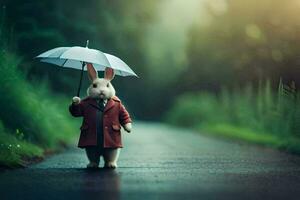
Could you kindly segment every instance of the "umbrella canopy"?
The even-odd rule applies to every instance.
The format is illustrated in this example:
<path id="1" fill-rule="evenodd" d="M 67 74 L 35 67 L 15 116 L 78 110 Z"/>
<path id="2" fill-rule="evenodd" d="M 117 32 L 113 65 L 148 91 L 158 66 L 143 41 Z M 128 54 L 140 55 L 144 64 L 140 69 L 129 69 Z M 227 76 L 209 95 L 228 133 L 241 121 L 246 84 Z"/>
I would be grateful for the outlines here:
<path id="1" fill-rule="evenodd" d="M 115 56 L 110 54 L 104 53 L 109 63 L 108 67 L 114 69 L 116 75 L 125 76 L 134 76 L 138 77 L 134 71 L 123 61 L 119 58 Z M 96 66 L 97 68 L 97 65 Z"/>
<path id="2" fill-rule="evenodd" d="M 87 42 L 87 46 L 85 47 L 76 46 L 72 47 L 60 47 L 49 50 L 41 54 L 36 57 L 42 62 L 50 63 L 61 67 L 72 68 L 81 70 L 81 74 L 80 81 L 78 89 L 77 96 L 79 96 L 83 72 L 85 70 L 87 70 L 86 63 L 91 63 L 97 71 L 104 71 L 106 67 L 113 68 L 116 75 L 125 76 L 137 76 L 129 66 L 123 61 L 119 58 L 110 54 L 104 53 L 98 50 L 88 48 L 88 40 Z"/>
<path id="3" fill-rule="evenodd" d="M 39 61 L 49 63 L 63 67 L 70 68 L 78 69 L 82 69 L 82 64 L 83 66 L 83 70 L 87 71 L 86 63 L 92 63 L 95 69 L 98 71 L 104 71 L 106 67 L 110 67 L 110 68 L 114 69 L 115 74 L 121 76 L 134 76 L 138 77 L 134 71 L 123 61 L 119 58 L 115 56 L 110 54 L 104 53 L 102 54 L 106 57 L 103 58 L 99 56 L 95 55 L 94 57 L 90 56 L 90 59 L 84 59 L 89 61 L 85 61 L 83 62 L 79 60 L 71 59 L 66 59 L 62 58 L 62 55 L 60 58 L 56 57 L 53 57 L 53 54 L 49 54 L 52 56 L 47 57 L 48 51 L 36 57 L 41 59 Z M 71 47 L 60 47 L 56 48 L 59 52 L 61 50 L 59 48 L 70 48 Z M 55 49 L 51 49 L 53 50 L 48 50 L 50 51 L 55 50 Z M 93 62 L 90 61 L 92 60 L 96 60 Z M 57 54 L 55 51 L 54 55 Z M 103 64 L 100 64 L 100 60 L 101 62 Z M 95 59 L 95 57 L 99 58 Z"/>

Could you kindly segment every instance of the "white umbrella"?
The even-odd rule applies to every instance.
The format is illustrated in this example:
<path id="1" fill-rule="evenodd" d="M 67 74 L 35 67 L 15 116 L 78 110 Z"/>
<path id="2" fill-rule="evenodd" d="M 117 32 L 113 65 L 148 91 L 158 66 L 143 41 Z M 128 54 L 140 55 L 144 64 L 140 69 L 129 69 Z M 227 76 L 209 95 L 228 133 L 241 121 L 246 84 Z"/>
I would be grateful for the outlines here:
<path id="1" fill-rule="evenodd" d="M 123 61 L 119 58 L 115 56 L 105 53 L 95 49 L 88 48 L 88 40 L 86 47 L 81 47 L 77 46 L 71 47 L 60 47 L 49 50 L 37 56 L 36 58 L 40 59 L 41 62 L 49 63 L 63 67 L 69 68 L 80 69 L 81 71 L 80 81 L 77 93 L 77 97 L 79 95 L 82 79 L 83 71 L 87 70 L 86 63 L 91 63 L 97 71 L 104 71 L 107 66 L 113 69 L 116 75 L 125 76 L 137 76 L 129 66 Z"/>
<path id="2" fill-rule="evenodd" d="M 125 76 L 134 76 L 138 77 L 134 71 L 123 61 L 119 58 L 115 56 L 110 54 L 104 53 L 104 54 L 107 59 L 109 63 L 108 67 L 113 68 L 115 72 L 116 75 Z M 99 67 L 101 66 L 97 66 L 97 64 L 96 63 L 96 67 Z"/>

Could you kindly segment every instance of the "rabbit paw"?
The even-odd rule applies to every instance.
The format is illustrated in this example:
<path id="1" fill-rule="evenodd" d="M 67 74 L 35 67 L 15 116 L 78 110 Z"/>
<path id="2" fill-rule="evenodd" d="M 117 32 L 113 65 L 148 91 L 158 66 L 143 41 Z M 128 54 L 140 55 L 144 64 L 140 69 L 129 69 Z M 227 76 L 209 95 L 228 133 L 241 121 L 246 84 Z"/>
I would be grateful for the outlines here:
<path id="1" fill-rule="evenodd" d="M 81 100 L 80 97 L 75 96 L 75 97 L 72 98 L 72 102 L 76 105 L 80 103 Z"/>
<path id="2" fill-rule="evenodd" d="M 87 166 L 88 169 L 94 169 L 98 168 L 98 164 L 94 162 L 90 162 Z"/>
<path id="3" fill-rule="evenodd" d="M 130 123 L 128 123 L 124 125 L 124 129 L 129 133 L 131 132 L 132 128 L 132 124 Z"/>
<path id="4" fill-rule="evenodd" d="M 106 164 L 105 162 L 104 168 L 113 169 L 117 168 L 117 164 L 112 162 L 107 162 Z"/>

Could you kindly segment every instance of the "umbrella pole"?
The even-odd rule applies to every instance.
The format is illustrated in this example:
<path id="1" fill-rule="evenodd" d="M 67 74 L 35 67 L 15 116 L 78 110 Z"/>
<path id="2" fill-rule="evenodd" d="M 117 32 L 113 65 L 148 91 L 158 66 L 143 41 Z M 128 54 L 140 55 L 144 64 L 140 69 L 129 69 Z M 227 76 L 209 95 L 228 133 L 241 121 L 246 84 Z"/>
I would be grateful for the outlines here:
<path id="1" fill-rule="evenodd" d="M 85 62 L 82 62 L 82 68 L 80 78 L 80 80 L 77 92 L 77 95 L 79 98 L 81 86 L 82 82 L 82 80 L 84 69 Z"/>

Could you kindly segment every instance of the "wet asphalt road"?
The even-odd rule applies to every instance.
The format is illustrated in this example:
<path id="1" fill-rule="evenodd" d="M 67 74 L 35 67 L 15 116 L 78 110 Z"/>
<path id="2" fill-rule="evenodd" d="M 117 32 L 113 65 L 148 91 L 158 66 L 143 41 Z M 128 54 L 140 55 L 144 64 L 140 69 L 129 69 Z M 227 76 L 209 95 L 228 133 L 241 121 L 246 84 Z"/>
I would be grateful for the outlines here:
<path id="1" fill-rule="evenodd" d="M 38 164 L 33 165 L 29 168 L 10 171 L 0 172 L 0 196 L 1 200 L 12 199 L 41 199 L 96 199 L 127 199 L 131 200 L 138 199 L 183 199 L 187 200 L 194 199 L 244 199 L 300 199 L 300 157 L 278 152 L 270 149 L 200 135 L 184 129 L 174 128 L 159 124 L 139 123 L 135 125 L 133 133 L 123 135 L 123 141 L 125 148 L 122 149 L 117 170 L 85 170 L 87 160 L 83 150 L 73 148 L 61 154 L 55 155 Z"/>

